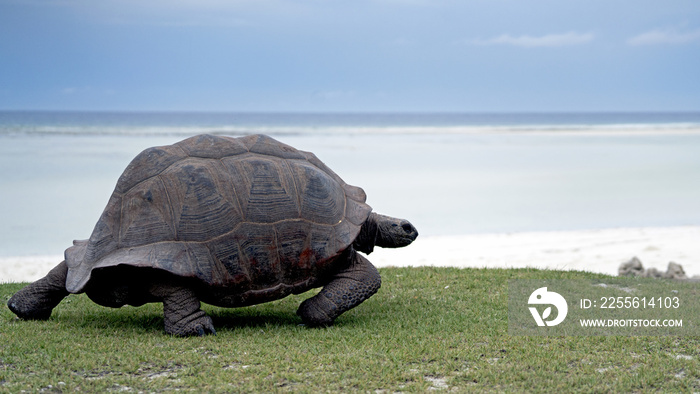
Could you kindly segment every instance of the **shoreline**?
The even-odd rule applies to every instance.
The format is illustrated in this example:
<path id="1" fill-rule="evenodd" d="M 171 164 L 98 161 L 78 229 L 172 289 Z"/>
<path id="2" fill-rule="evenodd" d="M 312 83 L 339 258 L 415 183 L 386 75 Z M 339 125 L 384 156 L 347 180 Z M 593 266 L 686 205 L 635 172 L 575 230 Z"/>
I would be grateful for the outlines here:
<path id="1" fill-rule="evenodd" d="M 669 261 L 682 265 L 689 278 L 700 274 L 700 226 L 678 226 L 674 227 L 646 227 L 591 230 L 474 234 L 419 237 L 411 246 L 401 249 L 377 249 L 367 257 L 377 267 L 392 267 L 424 266 L 470 268 L 530 268 L 560 270 L 577 270 L 608 274 L 616 276 L 620 265 L 635 257 L 639 258 L 645 267 L 665 271 Z M 29 282 L 39 279 L 62 260 L 61 255 L 38 255 L 30 256 L 0 257 L 0 283 L 15 282 Z"/>

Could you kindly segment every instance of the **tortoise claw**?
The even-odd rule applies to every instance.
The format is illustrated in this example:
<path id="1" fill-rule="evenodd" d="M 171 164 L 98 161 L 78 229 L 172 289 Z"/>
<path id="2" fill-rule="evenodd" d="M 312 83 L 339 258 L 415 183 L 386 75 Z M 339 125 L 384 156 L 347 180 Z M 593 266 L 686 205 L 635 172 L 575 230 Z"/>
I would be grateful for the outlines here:
<path id="1" fill-rule="evenodd" d="M 211 334 L 212 335 L 216 335 L 216 331 L 212 324 L 206 326 L 201 324 L 197 324 L 195 327 L 196 335 L 199 336 L 203 336 Z"/>
<path id="2" fill-rule="evenodd" d="M 216 336 L 216 331 L 213 325 L 212 319 L 208 316 L 204 315 L 202 316 L 187 322 L 177 322 L 179 323 L 172 326 L 168 325 L 166 327 L 166 332 L 169 334 L 182 337 L 193 336 L 203 336 L 211 334 Z"/>

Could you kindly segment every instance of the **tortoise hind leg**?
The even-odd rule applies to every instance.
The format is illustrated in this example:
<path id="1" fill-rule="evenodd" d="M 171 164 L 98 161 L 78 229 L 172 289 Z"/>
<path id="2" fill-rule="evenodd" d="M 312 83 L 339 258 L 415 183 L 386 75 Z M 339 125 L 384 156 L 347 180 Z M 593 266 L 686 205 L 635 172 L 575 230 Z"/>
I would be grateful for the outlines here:
<path id="1" fill-rule="evenodd" d="M 64 298 L 69 294 L 65 287 L 66 278 L 68 269 L 66 262 L 63 261 L 49 272 L 45 277 L 34 282 L 20 290 L 10 298 L 7 304 L 10 310 L 20 318 L 27 320 L 45 320 L 49 318 L 53 310 L 60 302 Z"/>
<path id="2" fill-rule="evenodd" d="M 345 269 L 337 273 L 333 279 L 315 296 L 302 302 L 297 312 L 307 326 L 330 326 L 338 316 L 360 304 L 377 292 L 381 285 L 381 278 L 376 268 L 364 257 L 352 250 L 350 265 Z"/>
<path id="3" fill-rule="evenodd" d="M 203 336 L 209 334 L 216 334 L 212 320 L 205 312 L 200 309 L 200 302 L 194 291 L 190 287 L 179 286 L 157 285 L 151 289 L 151 293 L 163 301 L 165 331 L 169 334 L 177 336 Z"/>

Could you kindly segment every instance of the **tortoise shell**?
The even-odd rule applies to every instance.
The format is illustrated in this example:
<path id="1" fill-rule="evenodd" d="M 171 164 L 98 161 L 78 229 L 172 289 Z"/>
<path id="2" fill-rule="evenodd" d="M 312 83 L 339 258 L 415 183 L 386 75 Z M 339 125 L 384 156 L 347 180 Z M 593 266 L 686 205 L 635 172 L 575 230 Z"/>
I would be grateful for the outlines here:
<path id="1" fill-rule="evenodd" d="M 281 287 L 305 290 L 327 272 L 336 270 L 334 263 L 356 238 L 371 209 L 365 202 L 366 196 L 361 188 L 348 185 L 313 154 L 301 151 L 266 136 L 259 135 L 236 138 L 201 134 L 169 146 L 148 148 L 133 159 L 119 179 L 106 207 L 88 240 L 76 241 L 65 253 L 68 270 L 66 289 L 73 293 L 84 291 L 94 270 L 122 265 L 158 269 L 183 277 L 198 279 L 203 285 L 237 293 L 270 291 Z"/>

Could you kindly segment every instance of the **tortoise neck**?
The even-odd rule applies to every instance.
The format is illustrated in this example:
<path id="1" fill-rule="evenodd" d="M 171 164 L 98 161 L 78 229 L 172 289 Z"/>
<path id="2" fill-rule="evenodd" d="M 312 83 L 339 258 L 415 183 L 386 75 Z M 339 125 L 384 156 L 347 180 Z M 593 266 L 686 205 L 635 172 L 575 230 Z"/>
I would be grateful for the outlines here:
<path id="1" fill-rule="evenodd" d="M 368 254 L 372 252 L 377 242 L 378 230 L 378 225 L 376 219 L 376 214 L 372 212 L 362 226 L 358 235 L 353 244 L 355 249 L 361 252 Z"/>

